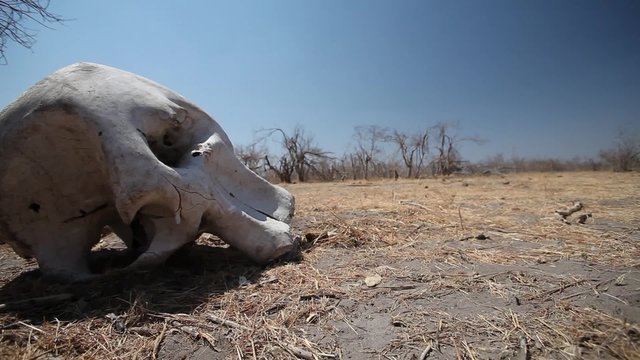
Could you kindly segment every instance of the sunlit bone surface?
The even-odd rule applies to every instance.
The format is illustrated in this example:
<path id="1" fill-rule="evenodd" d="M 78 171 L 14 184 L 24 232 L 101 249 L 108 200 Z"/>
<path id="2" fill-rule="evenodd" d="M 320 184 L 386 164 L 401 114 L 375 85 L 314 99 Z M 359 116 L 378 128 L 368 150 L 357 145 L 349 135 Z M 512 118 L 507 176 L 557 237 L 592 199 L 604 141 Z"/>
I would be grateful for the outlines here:
<path id="1" fill-rule="evenodd" d="M 91 249 L 99 240 L 103 227 L 109 225 L 131 247 L 137 247 L 141 254 L 129 267 L 134 269 L 151 267 L 161 263 L 180 247 L 195 240 L 204 232 L 215 234 L 259 263 L 266 263 L 289 252 L 293 246 L 289 224 L 294 210 L 294 197 L 284 189 L 271 184 L 248 169 L 235 157 L 232 144 L 218 123 L 199 108 L 178 94 L 152 81 L 128 72 L 98 64 L 78 63 L 59 70 L 32 87 L 0 113 L 0 239 L 10 244 L 19 255 L 36 259 L 43 274 L 67 280 L 80 280 L 91 276 L 87 260 Z"/>

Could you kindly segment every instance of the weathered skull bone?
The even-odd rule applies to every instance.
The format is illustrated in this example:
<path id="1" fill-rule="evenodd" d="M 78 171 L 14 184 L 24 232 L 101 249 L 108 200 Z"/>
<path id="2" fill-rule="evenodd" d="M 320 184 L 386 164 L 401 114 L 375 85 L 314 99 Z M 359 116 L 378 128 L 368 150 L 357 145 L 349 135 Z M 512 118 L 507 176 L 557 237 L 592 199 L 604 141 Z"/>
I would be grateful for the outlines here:
<path id="1" fill-rule="evenodd" d="M 248 169 L 235 157 L 230 140 L 215 120 L 181 96 L 154 82 L 128 72 L 98 64 L 78 63 L 61 69 L 36 84 L 0 113 L 0 238 L 10 244 L 20 256 L 36 258 L 43 274 L 73 280 L 91 276 L 86 257 L 99 239 L 103 227 L 108 224 L 129 247 L 142 246 L 144 251 L 129 267 L 136 268 L 153 266 L 161 263 L 179 248 L 205 232 L 215 234 L 259 263 L 268 262 L 290 251 L 293 246 L 288 225 L 293 215 L 294 197 L 285 189 L 272 185 Z"/>

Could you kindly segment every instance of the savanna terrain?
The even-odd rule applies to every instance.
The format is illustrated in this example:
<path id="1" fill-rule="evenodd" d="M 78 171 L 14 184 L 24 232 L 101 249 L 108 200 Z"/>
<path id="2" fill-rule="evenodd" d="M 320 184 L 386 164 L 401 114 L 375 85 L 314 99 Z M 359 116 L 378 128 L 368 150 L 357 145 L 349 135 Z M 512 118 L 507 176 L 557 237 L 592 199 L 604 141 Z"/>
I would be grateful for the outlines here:
<path id="1" fill-rule="evenodd" d="M 285 185 L 296 196 L 297 208 L 292 230 L 300 241 L 300 256 L 263 267 L 254 264 L 212 236 L 203 236 L 193 245 L 181 250 L 163 267 L 153 271 L 112 276 L 80 284 L 51 284 L 41 279 L 35 262 L 19 258 L 7 245 L 0 245 L 0 359 L 17 359 L 489 359 L 640 359 L 640 173 L 585 172 L 581 173 L 535 173 L 390 181 L 352 181 Z M 120 241 L 111 233 L 94 249 L 93 260 L 97 268 L 111 267 L 128 260 Z M 573 207 L 579 201 L 585 207 L 565 218 L 556 213 Z"/>

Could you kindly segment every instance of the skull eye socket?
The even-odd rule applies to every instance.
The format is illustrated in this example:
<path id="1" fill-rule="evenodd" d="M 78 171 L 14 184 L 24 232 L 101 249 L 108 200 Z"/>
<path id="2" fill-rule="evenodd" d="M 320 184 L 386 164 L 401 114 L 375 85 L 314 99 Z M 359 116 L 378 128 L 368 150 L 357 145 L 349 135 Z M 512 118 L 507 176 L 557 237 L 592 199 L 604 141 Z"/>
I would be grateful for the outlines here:
<path id="1" fill-rule="evenodd" d="M 169 132 L 166 132 L 163 137 L 163 142 L 162 140 L 164 146 L 170 147 L 174 145 L 174 141 L 173 141 L 171 136 Z"/>
<path id="2" fill-rule="evenodd" d="M 187 154 L 191 148 L 191 143 L 192 135 L 184 129 L 179 127 L 165 129 L 164 133 L 153 136 L 147 135 L 147 142 L 149 147 L 156 157 L 163 163 L 174 168 L 177 165 L 181 158 Z"/>

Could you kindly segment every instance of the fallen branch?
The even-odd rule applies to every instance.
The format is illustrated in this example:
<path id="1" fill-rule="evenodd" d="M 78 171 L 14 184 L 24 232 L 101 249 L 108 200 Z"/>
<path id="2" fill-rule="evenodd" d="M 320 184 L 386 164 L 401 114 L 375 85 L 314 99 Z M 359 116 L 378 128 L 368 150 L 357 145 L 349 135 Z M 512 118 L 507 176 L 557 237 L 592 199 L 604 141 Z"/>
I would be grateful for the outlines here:
<path id="1" fill-rule="evenodd" d="M 583 204 L 579 201 L 578 201 L 574 203 L 574 204 L 571 208 L 564 210 L 556 210 L 555 212 L 560 215 L 564 219 L 574 213 L 583 209 Z"/>
<path id="2" fill-rule="evenodd" d="M 284 349 L 290 352 L 295 356 L 302 359 L 309 360 L 315 360 L 314 354 L 308 351 L 294 346 L 289 344 L 280 344 Z"/>
<path id="3" fill-rule="evenodd" d="M 40 297 L 33 298 L 0 304 L 0 311 L 7 310 L 15 310 L 29 308 L 37 306 L 46 305 L 66 301 L 72 299 L 75 295 L 68 293 L 62 293 L 64 294 L 59 294 Z"/>
<path id="4" fill-rule="evenodd" d="M 461 209 L 459 205 L 458 208 L 458 212 L 460 224 L 461 229 L 462 231 L 466 230 L 464 228 L 463 221 L 461 213 Z"/>
<path id="5" fill-rule="evenodd" d="M 593 285 L 591 289 L 582 291 L 562 297 L 561 300 L 565 300 L 578 296 L 588 293 L 592 291 L 596 292 L 597 294 L 597 288 L 607 283 L 612 282 L 618 279 L 620 277 L 616 277 L 604 280 L 603 280 Z"/>
<path id="6" fill-rule="evenodd" d="M 432 350 L 433 350 L 431 342 L 423 351 L 419 357 L 419 360 L 425 360 L 429 355 Z"/>
<path id="7" fill-rule="evenodd" d="M 153 351 L 152 356 L 153 359 L 156 360 L 159 352 L 160 346 L 164 338 L 166 333 L 167 324 L 168 323 L 164 322 L 162 331 L 161 332 L 155 340 L 154 343 Z"/>
<path id="8" fill-rule="evenodd" d="M 403 205 L 408 205 L 415 206 L 429 211 L 431 210 L 427 207 L 421 204 L 414 201 L 408 200 L 400 200 L 399 203 Z"/>
<path id="9" fill-rule="evenodd" d="M 313 300 L 319 300 L 323 298 L 340 299 L 341 297 L 335 294 L 329 293 L 317 293 L 319 294 L 315 294 L 301 295 L 299 298 L 300 301 Z"/>
<path id="10" fill-rule="evenodd" d="M 464 347 L 467 352 L 468 356 L 471 360 L 476 360 L 476 357 L 475 357 L 473 352 L 469 346 L 466 340 L 463 340 L 462 343 Z"/>
<path id="11" fill-rule="evenodd" d="M 589 290 L 581 291 L 576 293 L 565 296 L 559 299 L 562 300 L 567 300 L 571 298 L 576 297 L 590 292 L 592 291 L 591 289 Z"/>
<path id="12" fill-rule="evenodd" d="M 605 292 L 602 293 L 602 294 L 610 297 L 626 305 L 630 305 L 629 304 L 628 302 L 617 297 L 613 295 L 609 294 Z"/>
<path id="13" fill-rule="evenodd" d="M 584 280 L 579 280 L 563 285 L 536 295 L 529 296 L 526 300 L 531 300 L 548 296 L 566 289 L 573 286 L 579 285 L 587 281 L 586 279 L 582 279 Z"/>
<path id="14" fill-rule="evenodd" d="M 382 289 L 394 291 L 409 290 L 415 289 L 418 287 L 415 285 L 398 285 L 394 286 L 382 286 L 368 287 L 363 289 L 366 290 L 374 290 L 378 289 L 378 290 Z"/>
<path id="15" fill-rule="evenodd" d="M 527 341 L 526 337 L 522 336 L 519 341 L 520 349 L 517 360 L 528 360 L 529 358 L 529 354 L 527 345 Z"/>
<path id="16" fill-rule="evenodd" d="M 463 357 L 458 347 L 456 340 L 452 337 L 450 337 L 451 342 L 452 341 L 455 351 L 456 355 L 456 359 L 459 360 L 463 360 Z"/>
<path id="17" fill-rule="evenodd" d="M 18 324 L 22 325 L 29 328 L 29 329 L 34 330 L 41 333 L 45 333 L 44 331 L 30 324 L 20 321 L 18 321 Z"/>
<path id="18" fill-rule="evenodd" d="M 207 314 L 207 318 L 208 320 L 217 324 L 229 327 L 249 331 L 247 330 L 251 330 L 249 328 L 245 326 L 230 320 L 227 320 L 211 314 Z"/>
<path id="19" fill-rule="evenodd" d="M 464 241 L 472 239 L 482 240 L 486 240 L 491 238 L 490 237 L 485 235 L 485 234 L 482 233 L 475 236 L 467 236 L 460 239 L 458 240 L 460 241 Z"/>

